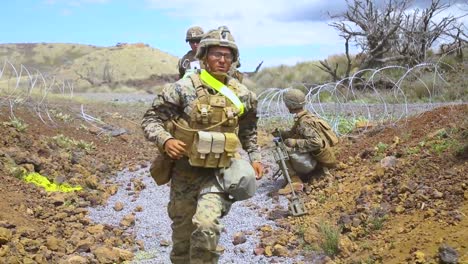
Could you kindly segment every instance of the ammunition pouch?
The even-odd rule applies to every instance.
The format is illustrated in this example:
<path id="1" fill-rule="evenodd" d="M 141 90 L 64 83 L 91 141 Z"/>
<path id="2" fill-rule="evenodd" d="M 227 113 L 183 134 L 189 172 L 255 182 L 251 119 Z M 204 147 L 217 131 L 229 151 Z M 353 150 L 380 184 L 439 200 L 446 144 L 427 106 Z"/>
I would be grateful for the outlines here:
<path id="1" fill-rule="evenodd" d="M 150 167 L 150 174 L 157 184 L 158 185 L 163 185 L 169 182 L 172 176 L 172 171 L 174 164 L 174 160 L 171 159 L 167 154 L 163 153 L 158 155 L 157 156 L 153 161 Z"/>
<path id="2" fill-rule="evenodd" d="M 195 133 L 188 157 L 190 165 L 197 167 L 212 168 L 220 168 L 229 167 L 231 163 L 231 160 L 235 155 L 239 142 L 236 134 L 232 133 L 198 131 Z"/>

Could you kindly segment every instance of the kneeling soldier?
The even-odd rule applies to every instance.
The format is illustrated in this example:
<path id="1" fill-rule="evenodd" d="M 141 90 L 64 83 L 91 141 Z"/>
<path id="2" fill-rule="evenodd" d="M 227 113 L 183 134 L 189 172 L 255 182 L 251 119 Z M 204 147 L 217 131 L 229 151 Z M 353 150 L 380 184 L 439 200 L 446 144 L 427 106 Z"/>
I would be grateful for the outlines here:
<path id="1" fill-rule="evenodd" d="M 309 175 L 315 170 L 322 169 L 326 174 L 329 168 L 336 166 L 336 159 L 332 148 L 337 144 L 339 140 L 337 136 L 326 121 L 313 114 L 304 108 L 306 96 L 301 90 L 295 89 L 288 89 L 283 96 L 284 102 L 290 113 L 294 114 L 294 124 L 290 131 L 280 131 L 274 132 L 274 136 L 280 136 L 284 139 L 284 144 L 288 147 L 289 159 L 287 163 L 294 189 L 297 191 L 303 190 L 303 180 L 308 180 Z M 279 194 L 287 194 L 292 191 L 288 185 L 279 190 Z"/>

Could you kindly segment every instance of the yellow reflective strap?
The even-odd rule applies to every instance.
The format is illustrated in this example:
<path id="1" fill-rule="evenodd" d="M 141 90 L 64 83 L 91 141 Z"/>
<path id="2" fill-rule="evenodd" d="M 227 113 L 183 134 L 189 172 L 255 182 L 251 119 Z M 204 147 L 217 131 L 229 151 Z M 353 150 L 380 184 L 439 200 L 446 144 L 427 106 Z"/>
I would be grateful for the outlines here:
<path id="1" fill-rule="evenodd" d="M 239 116 L 241 116 L 244 112 L 244 106 L 240 100 L 234 92 L 207 72 L 206 70 L 201 70 L 200 77 L 203 81 L 218 92 L 227 97 L 239 110 Z"/>

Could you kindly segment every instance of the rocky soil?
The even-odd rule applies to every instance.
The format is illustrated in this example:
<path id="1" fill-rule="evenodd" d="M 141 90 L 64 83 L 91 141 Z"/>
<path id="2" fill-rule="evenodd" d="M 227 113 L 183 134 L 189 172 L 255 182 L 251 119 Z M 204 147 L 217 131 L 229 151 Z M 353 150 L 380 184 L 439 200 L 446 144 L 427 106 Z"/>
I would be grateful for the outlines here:
<path id="1" fill-rule="evenodd" d="M 467 171 L 468 104 L 436 109 L 386 127 L 376 127 L 363 133 L 356 133 L 344 138 L 338 150 L 340 165 L 327 176 L 314 174 L 306 191 L 300 194 L 310 214 L 300 217 L 289 216 L 285 205 L 273 189 L 268 195 L 269 199 L 279 202 L 266 208 L 253 204 L 248 205 L 268 220 L 251 234 L 258 242 L 249 254 L 263 256 L 271 262 L 279 262 L 275 257 L 292 258 L 304 263 L 468 263 L 468 208 Z M 139 127 L 141 116 L 148 105 L 142 103 L 122 104 L 117 102 L 86 105 L 86 121 L 77 103 L 61 101 L 50 105 L 50 120 L 43 111 L 43 122 L 32 108 L 20 106 L 14 108 L 14 114 L 21 122 L 10 119 L 10 107 L 1 105 L 0 119 L 0 263 L 120 263 L 135 259 L 135 253 L 145 251 L 145 242 L 136 235 L 133 227 L 144 207 L 137 207 L 114 224 L 97 223 L 91 219 L 88 208 L 103 206 L 123 188 L 128 192 L 139 193 L 146 188 L 142 181 L 134 180 L 131 185 L 120 186 L 115 177 L 123 169 L 132 172 L 145 167 L 156 154 L 155 148 L 145 141 Z M 56 182 L 83 186 L 84 190 L 72 193 L 49 193 L 34 185 L 25 183 L 20 177 L 25 172 L 37 172 Z M 270 157 L 271 137 L 262 131 L 261 142 L 265 157 Z M 268 161 L 266 180 L 270 179 L 277 167 Z"/>

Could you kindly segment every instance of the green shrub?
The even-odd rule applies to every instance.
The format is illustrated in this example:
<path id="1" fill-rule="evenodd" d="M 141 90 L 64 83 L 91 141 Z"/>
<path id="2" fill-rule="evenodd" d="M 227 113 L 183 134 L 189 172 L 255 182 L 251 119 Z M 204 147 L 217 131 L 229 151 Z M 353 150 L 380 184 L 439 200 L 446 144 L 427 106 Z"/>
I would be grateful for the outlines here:
<path id="1" fill-rule="evenodd" d="M 89 143 L 85 141 L 81 140 L 78 141 L 76 140 L 63 135 L 64 134 L 60 134 L 52 138 L 58 146 L 64 149 L 69 150 L 70 150 L 76 147 L 84 150 L 87 152 L 89 152 L 95 149 L 95 146 L 93 142 Z"/>
<path id="2" fill-rule="evenodd" d="M 329 256 L 334 256 L 338 254 L 339 252 L 339 242 L 341 230 L 338 227 L 332 226 L 327 223 L 323 222 L 319 224 L 318 229 L 321 235 L 321 240 L 320 245 L 325 254 Z"/>
<path id="3" fill-rule="evenodd" d="M 376 147 L 375 148 L 378 153 L 384 153 L 388 148 L 388 144 L 387 144 L 380 142 L 376 145 Z"/>
<path id="4" fill-rule="evenodd" d="M 18 132 L 23 132 L 27 130 L 28 124 L 27 124 L 22 120 L 15 117 L 16 118 L 10 118 L 10 121 L 2 123 L 4 127 L 11 127 L 15 128 Z"/>

